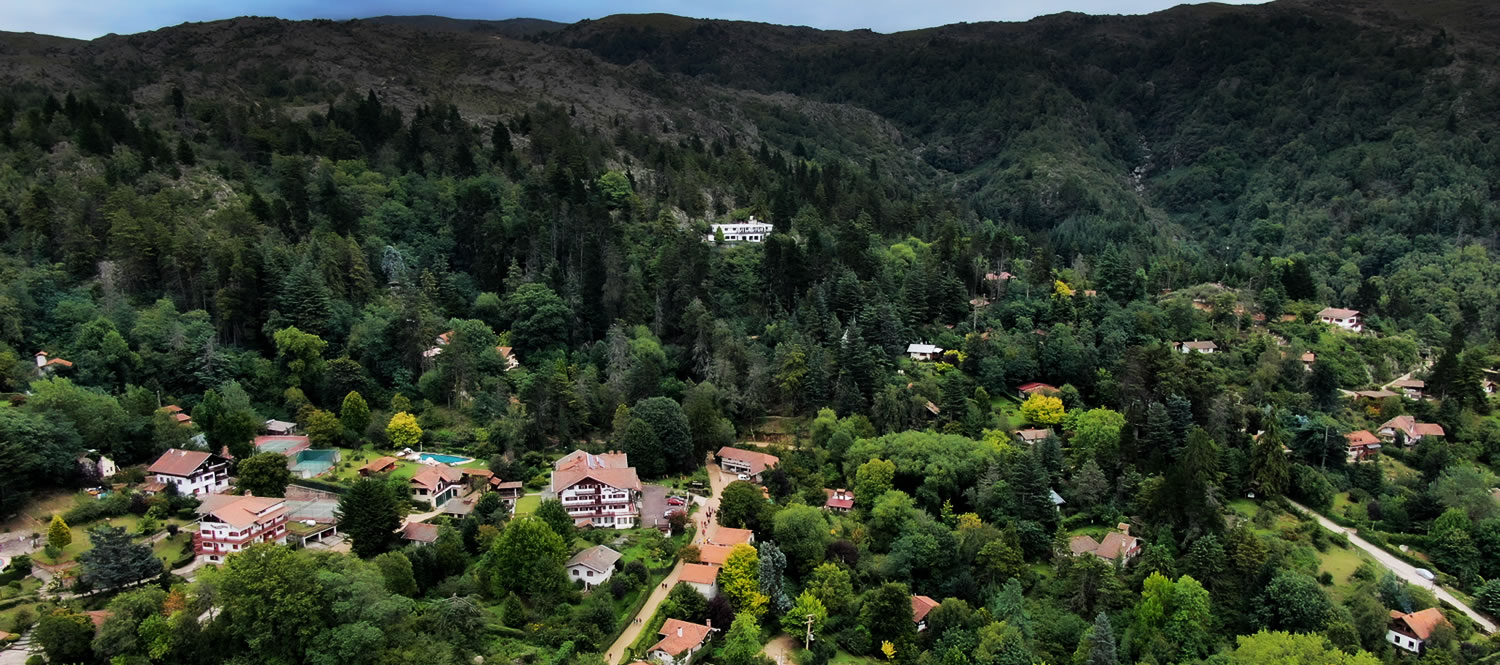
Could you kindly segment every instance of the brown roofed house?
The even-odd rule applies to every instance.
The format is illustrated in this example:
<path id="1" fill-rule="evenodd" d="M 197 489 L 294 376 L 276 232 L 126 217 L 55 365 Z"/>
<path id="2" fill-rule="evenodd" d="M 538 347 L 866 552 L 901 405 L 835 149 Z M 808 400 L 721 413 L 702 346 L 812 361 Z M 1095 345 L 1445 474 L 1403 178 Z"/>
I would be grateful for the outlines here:
<path id="1" fill-rule="evenodd" d="M 1399 648 L 1415 653 L 1421 653 L 1425 643 L 1439 625 L 1451 625 L 1439 609 L 1431 608 L 1406 614 L 1391 609 L 1386 640 Z"/>
<path id="2" fill-rule="evenodd" d="M 1129 535 L 1129 524 L 1122 523 L 1117 525 L 1117 530 L 1109 533 L 1099 542 L 1086 535 L 1075 536 L 1068 544 L 1073 555 L 1091 554 L 1110 561 L 1119 560 L 1123 563 L 1127 563 L 1141 551 L 1142 546 L 1139 538 Z"/>
<path id="3" fill-rule="evenodd" d="M 1380 440 L 1373 434 L 1366 430 L 1357 430 L 1346 435 L 1347 443 L 1347 453 L 1350 462 L 1364 461 L 1372 457 L 1381 447 Z"/>
<path id="4" fill-rule="evenodd" d="M 403 527 L 401 536 L 404 541 L 426 544 L 434 543 L 438 538 L 440 531 L 439 526 L 434 524 L 420 523 L 409 523 Z"/>
<path id="5" fill-rule="evenodd" d="M 359 476 L 369 476 L 392 471 L 396 468 L 398 460 L 394 457 L 388 456 L 383 456 L 371 461 L 358 469 Z"/>
<path id="6" fill-rule="evenodd" d="M 461 492 L 463 475 L 456 469 L 445 464 L 434 464 L 419 471 L 410 479 L 409 486 L 413 500 L 427 503 L 436 508 L 449 499 L 456 497 Z"/>
<path id="7" fill-rule="evenodd" d="M 741 544 L 754 545 L 754 532 L 748 529 L 733 528 L 720 526 L 709 541 L 714 544 L 730 547 Z"/>
<path id="8" fill-rule="evenodd" d="M 744 475 L 759 482 L 763 472 L 778 465 L 780 461 L 778 457 L 757 451 L 724 446 L 717 453 L 721 467 L 727 472 Z"/>
<path id="9" fill-rule="evenodd" d="M 227 460 L 210 452 L 178 449 L 168 450 L 147 469 L 151 479 L 164 485 L 174 485 L 180 494 L 187 496 L 217 493 L 227 490 L 230 486 Z"/>

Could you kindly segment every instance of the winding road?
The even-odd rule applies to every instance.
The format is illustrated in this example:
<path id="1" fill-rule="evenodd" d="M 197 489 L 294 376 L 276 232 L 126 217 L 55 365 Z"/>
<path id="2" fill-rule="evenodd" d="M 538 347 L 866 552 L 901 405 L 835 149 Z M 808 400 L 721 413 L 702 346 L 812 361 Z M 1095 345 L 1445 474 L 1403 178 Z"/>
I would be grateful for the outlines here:
<path id="1" fill-rule="evenodd" d="M 645 604 L 622 633 L 605 653 L 606 664 L 615 665 L 622 663 L 625 653 L 638 637 L 642 630 L 679 579 L 683 562 L 679 559 L 663 582 L 653 589 Z M 699 509 L 692 516 L 696 531 L 692 542 L 697 545 L 707 542 L 710 529 L 717 530 L 717 523 L 708 519 L 706 515 L 711 510 L 717 510 L 722 490 L 733 478 L 722 471 L 716 463 L 709 463 L 708 470 L 711 493 L 708 499 L 699 504 Z"/>
<path id="2" fill-rule="evenodd" d="M 1350 542 L 1373 557 L 1376 561 L 1401 578 L 1412 584 L 1429 589 L 1441 600 L 1461 610 L 1478 624 L 1487 633 L 1493 633 L 1496 629 L 1496 624 L 1486 616 L 1470 607 L 1442 587 L 1424 578 L 1416 573 L 1417 568 L 1396 557 L 1358 536 L 1354 530 L 1344 528 L 1318 513 L 1298 503 L 1288 499 L 1288 503 L 1303 513 L 1313 516 L 1321 526 L 1332 532 L 1345 535 Z"/>

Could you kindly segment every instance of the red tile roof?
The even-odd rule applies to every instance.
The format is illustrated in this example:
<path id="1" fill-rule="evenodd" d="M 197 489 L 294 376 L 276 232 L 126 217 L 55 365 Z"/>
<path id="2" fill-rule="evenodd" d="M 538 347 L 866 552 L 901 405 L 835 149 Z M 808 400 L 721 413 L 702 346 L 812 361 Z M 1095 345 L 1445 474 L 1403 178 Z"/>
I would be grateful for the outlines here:
<path id="1" fill-rule="evenodd" d="M 620 468 L 568 469 L 556 471 L 553 476 L 553 492 L 560 492 L 585 480 L 593 480 L 614 488 L 638 491 L 642 488 L 634 467 Z"/>
<path id="2" fill-rule="evenodd" d="M 1379 439 L 1367 430 L 1357 430 L 1346 435 L 1349 447 L 1358 447 L 1371 445 L 1379 443 Z"/>
<path id="3" fill-rule="evenodd" d="M 1393 620 L 1406 626 L 1412 634 L 1423 640 L 1428 640 L 1436 626 L 1440 624 L 1450 624 L 1438 608 L 1431 608 L 1408 614 L 1402 614 L 1395 610 L 1390 610 L 1390 615 Z"/>
<path id="4" fill-rule="evenodd" d="M 697 584 L 714 584 L 720 569 L 718 565 L 695 563 L 688 563 L 683 566 L 679 576 L 679 581 Z"/>
<path id="5" fill-rule="evenodd" d="M 1058 392 L 1057 388 L 1049 384 L 1037 382 L 1028 382 L 1017 387 L 1017 391 L 1024 394 L 1041 391 L 1046 392 Z"/>
<path id="6" fill-rule="evenodd" d="M 181 477 L 188 477 L 192 475 L 202 466 L 218 457 L 206 451 L 194 451 L 178 449 L 169 449 L 148 468 L 148 473 L 167 475 Z"/>
<path id="7" fill-rule="evenodd" d="M 445 464 L 437 464 L 427 467 L 413 475 L 410 482 L 426 488 L 431 491 L 437 491 L 448 485 L 452 485 L 461 482 L 462 476 L 461 472 Z"/>
<path id="8" fill-rule="evenodd" d="M 710 544 L 704 544 L 699 546 L 700 552 L 700 561 L 707 564 L 722 565 L 724 564 L 733 548 L 729 546 Z"/>
<path id="9" fill-rule="evenodd" d="M 1329 307 L 1318 312 L 1318 318 L 1348 319 L 1360 316 L 1360 312 L 1357 310 Z"/>
<path id="10" fill-rule="evenodd" d="M 389 470 L 395 466 L 398 460 L 396 458 L 388 456 L 382 456 L 362 466 L 358 471 L 361 473 L 380 473 Z"/>
<path id="11" fill-rule="evenodd" d="M 842 488 L 835 490 L 833 489 L 823 488 L 826 496 L 825 507 L 842 510 L 847 510 L 852 508 L 854 501 L 854 494 L 850 491 Z"/>
<path id="12" fill-rule="evenodd" d="M 923 595 L 913 595 L 911 601 L 914 622 L 921 623 L 931 611 L 940 604 L 931 598 Z"/>
<path id="13" fill-rule="evenodd" d="M 204 521 L 217 521 L 227 524 L 236 529 L 241 529 L 252 525 L 258 521 L 268 521 L 285 511 L 285 499 L 273 497 L 237 496 L 231 495 L 207 495 L 196 510 L 197 514 L 204 517 Z"/>
<path id="14" fill-rule="evenodd" d="M 733 528 L 720 526 L 715 533 L 710 542 L 714 544 L 732 547 L 739 544 L 749 544 L 753 537 L 753 531 L 746 529 Z"/>
<path id="15" fill-rule="evenodd" d="M 701 645 L 711 631 L 710 626 L 691 623 L 675 619 L 668 619 L 658 633 L 664 635 L 663 639 L 651 647 L 647 652 L 661 651 L 675 657 Z"/>

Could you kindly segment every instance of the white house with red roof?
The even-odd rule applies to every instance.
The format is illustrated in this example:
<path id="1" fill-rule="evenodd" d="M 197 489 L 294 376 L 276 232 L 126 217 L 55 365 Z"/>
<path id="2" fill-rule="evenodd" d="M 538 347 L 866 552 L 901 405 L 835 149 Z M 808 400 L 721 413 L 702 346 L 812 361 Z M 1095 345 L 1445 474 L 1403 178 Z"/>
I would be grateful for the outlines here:
<path id="1" fill-rule="evenodd" d="M 1380 436 L 1388 440 L 1395 440 L 1398 433 L 1404 436 L 1406 445 L 1410 446 L 1423 439 L 1429 437 L 1442 438 L 1446 432 L 1440 424 L 1417 422 L 1412 415 L 1404 415 L 1394 417 L 1382 424 L 1377 430 Z"/>
<path id="2" fill-rule="evenodd" d="M 46 351 L 38 351 L 35 355 L 36 372 L 42 376 L 47 376 L 60 369 L 72 369 L 73 363 L 67 360 L 60 358 L 51 358 Z"/>
<path id="3" fill-rule="evenodd" d="M 1403 613 L 1391 609 L 1386 640 L 1401 649 L 1420 654 L 1425 643 L 1431 636 L 1436 627 L 1440 625 L 1451 625 L 1439 609 L 1430 608 L 1412 613 Z"/>
<path id="4" fill-rule="evenodd" d="M 197 530 L 193 535 L 194 549 L 200 562 L 218 563 L 231 554 L 242 550 L 252 544 L 264 542 L 286 544 L 288 533 L 286 528 L 287 512 L 285 499 L 274 497 L 238 496 L 217 494 L 205 496 L 196 511 L 200 517 Z"/>
<path id="5" fill-rule="evenodd" d="M 937 601 L 925 595 L 913 595 L 911 599 L 913 619 L 919 633 L 927 628 L 926 618 L 931 611 L 939 605 Z"/>
<path id="6" fill-rule="evenodd" d="M 697 651 L 702 648 L 713 630 L 710 625 L 696 624 L 676 619 L 667 619 L 659 632 L 663 637 L 660 641 L 648 649 L 648 653 L 652 659 L 664 665 L 672 665 L 689 662 Z"/>
<path id="7" fill-rule="evenodd" d="M 622 452 L 613 452 L 597 455 L 578 450 L 558 460 L 554 465 L 551 490 L 578 526 L 623 529 L 633 528 L 639 522 L 639 510 L 636 500 L 642 486 L 634 468 L 629 466 L 626 454 Z"/>
<path id="8" fill-rule="evenodd" d="M 843 488 L 833 489 L 824 488 L 824 492 L 826 497 L 824 509 L 831 512 L 841 513 L 845 513 L 851 510 L 854 504 L 854 492 Z"/>
<path id="9" fill-rule="evenodd" d="M 1142 546 L 1140 539 L 1129 534 L 1130 525 L 1120 522 L 1115 530 L 1105 535 L 1099 542 L 1087 535 L 1079 535 L 1072 538 L 1069 543 L 1070 551 L 1074 555 L 1090 554 L 1109 561 L 1120 560 L 1122 564 L 1127 563 L 1141 552 Z"/>
<path id="10" fill-rule="evenodd" d="M 1346 435 L 1347 445 L 1347 454 L 1350 462 L 1363 461 L 1373 456 L 1381 447 L 1381 440 L 1367 430 L 1357 430 Z"/>
<path id="11" fill-rule="evenodd" d="M 174 448 L 167 451 L 146 470 L 156 482 L 164 486 L 168 485 L 175 486 L 179 494 L 186 495 L 213 494 L 229 490 L 230 482 L 227 459 L 206 451 L 183 450 Z"/>
<path id="12" fill-rule="evenodd" d="M 711 564 L 699 563 L 685 563 L 679 571 L 679 582 L 687 584 L 706 598 L 711 600 L 718 595 L 717 576 L 721 566 Z"/>

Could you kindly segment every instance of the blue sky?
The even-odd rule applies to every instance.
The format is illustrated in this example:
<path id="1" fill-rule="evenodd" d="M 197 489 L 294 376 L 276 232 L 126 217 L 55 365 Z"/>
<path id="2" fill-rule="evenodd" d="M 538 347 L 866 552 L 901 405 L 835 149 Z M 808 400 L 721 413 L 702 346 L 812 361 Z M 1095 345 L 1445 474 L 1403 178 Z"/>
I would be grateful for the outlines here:
<path id="1" fill-rule="evenodd" d="M 223 0 L 214 3 L 201 0 L 0 0 L 0 30 L 49 34 L 88 39 L 109 33 L 129 34 L 192 21 L 206 21 L 250 15 L 297 19 L 318 18 L 345 19 L 383 15 L 435 14 L 452 17 L 494 19 L 529 17 L 568 22 L 620 13 L 662 12 L 695 17 L 748 20 L 836 29 L 870 28 L 884 33 L 966 21 L 1015 21 L 1068 10 L 1094 14 L 1141 14 L 1182 4 L 1180 0 L 897 0 L 754 0 L 699 2 L 680 0 L 515 0 L 504 2 L 473 0 L 424 1 L 420 0 Z M 1238 5 L 1254 0 L 1227 0 Z"/>

